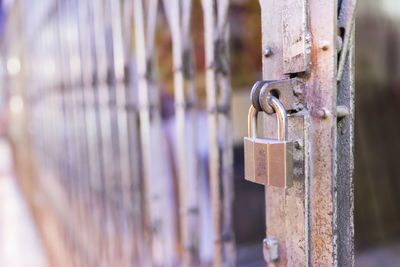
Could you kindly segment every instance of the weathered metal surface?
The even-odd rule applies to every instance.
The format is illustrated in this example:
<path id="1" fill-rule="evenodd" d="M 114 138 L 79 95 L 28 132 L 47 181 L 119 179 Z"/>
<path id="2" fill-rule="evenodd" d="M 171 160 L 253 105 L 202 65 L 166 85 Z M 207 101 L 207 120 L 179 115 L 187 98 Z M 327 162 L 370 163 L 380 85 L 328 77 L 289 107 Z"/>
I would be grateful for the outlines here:
<path id="1" fill-rule="evenodd" d="M 335 251 L 336 233 L 334 232 L 335 202 L 334 193 L 337 189 L 336 170 L 336 117 L 331 115 L 336 111 L 336 103 L 337 87 L 335 74 L 337 65 L 336 39 L 337 29 L 337 8 L 335 2 L 327 1 L 311 0 L 309 5 L 310 15 L 310 29 L 313 37 L 311 53 L 310 76 L 306 82 L 305 96 L 306 104 L 311 113 L 309 132 L 310 156 L 309 167 L 310 171 L 309 208 L 309 216 L 310 252 L 309 256 L 310 264 L 314 266 L 335 266 L 337 256 Z M 327 116 L 320 117 L 317 112 L 324 109 Z M 329 48 L 321 47 L 321 43 Z"/>
<path id="2" fill-rule="evenodd" d="M 355 41 L 351 39 L 354 34 L 354 28 L 355 16 L 358 0 L 343 0 L 338 7 L 339 11 L 338 18 L 338 28 L 343 38 L 342 43 L 338 65 L 337 80 L 340 81 L 344 70 L 347 58 L 348 52 L 350 47 Z"/>
<path id="3" fill-rule="evenodd" d="M 273 109 L 267 100 L 269 95 L 276 95 L 284 107 L 286 111 L 297 112 L 301 110 L 304 106 L 302 97 L 303 85 L 301 80 L 295 78 L 293 79 L 287 79 L 275 81 L 268 82 L 262 86 L 259 96 L 259 103 L 262 109 L 269 114 L 273 114 Z"/>
<path id="4" fill-rule="evenodd" d="M 305 85 L 304 92 L 305 110 L 289 118 L 289 141 L 291 134 L 302 140 L 304 135 L 304 143 L 296 145 L 305 155 L 304 168 L 299 180 L 294 179 L 294 190 L 300 190 L 295 194 L 290 190 L 286 191 L 273 188 L 266 188 L 267 237 L 274 236 L 278 239 L 280 258 L 271 264 L 275 266 L 306 265 L 323 266 L 352 265 L 353 242 L 352 211 L 352 115 L 352 84 L 348 82 L 342 85 L 342 91 L 338 95 L 336 80 L 337 60 L 337 8 L 335 2 L 311 0 L 308 3 L 309 28 L 312 35 L 310 65 L 307 75 L 302 78 Z M 279 22 L 280 4 L 275 1 L 260 1 L 262 10 L 263 28 L 263 47 L 269 46 L 275 53 L 263 58 L 263 80 L 277 80 L 282 78 L 286 72 L 281 63 L 279 47 L 273 47 L 283 37 L 270 29 Z M 272 134 L 271 129 L 274 123 L 269 116 L 265 116 L 266 134 Z M 336 118 L 340 116 L 340 131 L 341 137 L 337 137 Z M 293 118 L 302 118 L 302 124 L 293 127 Z M 339 103 L 348 109 L 336 108 L 337 94 L 339 98 Z M 351 81 L 352 69 L 348 70 L 348 80 Z M 298 222 L 290 228 L 287 223 L 294 221 Z M 297 209 L 290 209 L 297 205 Z"/>
<path id="5" fill-rule="evenodd" d="M 354 40 L 349 43 L 349 50 L 347 60 L 345 64 L 343 75 L 339 85 L 337 97 L 337 162 L 337 184 L 336 197 L 335 218 L 337 237 L 336 245 L 337 261 L 337 266 L 354 266 L 354 221 L 353 217 L 354 209 L 354 187 L 353 183 L 354 167 L 354 125 L 355 103 L 355 86 L 354 73 L 355 73 L 354 60 L 355 56 L 354 51 Z M 352 34 L 354 38 L 354 30 Z"/>
<path id="6" fill-rule="evenodd" d="M 287 77 L 284 73 L 283 62 L 283 50 L 282 45 L 283 35 L 281 31 L 275 29 L 282 29 L 281 9 L 282 11 L 282 1 L 260 0 L 259 1 L 261 7 L 262 19 L 262 46 L 263 50 L 267 49 L 269 52 L 269 57 L 263 57 L 263 80 L 278 80 Z"/>
<path id="7" fill-rule="evenodd" d="M 263 57 L 263 62 L 267 63 L 269 68 L 273 69 L 279 77 L 275 77 L 271 80 L 277 80 L 284 77 L 284 74 L 303 72 L 308 69 L 310 50 L 310 43 L 311 39 L 308 31 L 307 0 L 289 0 L 281 1 L 259 0 L 263 13 L 270 12 L 267 16 L 262 15 L 262 46 L 264 50 L 269 51 L 267 56 Z M 263 64 L 263 71 L 266 71 L 267 65 Z"/>
<path id="8" fill-rule="evenodd" d="M 307 238 L 308 217 L 306 216 L 307 204 L 306 200 L 307 170 L 306 166 L 308 149 L 306 145 L 308 116 L 306 112 L 288 117 L 288 139 L 296 143 L 293 153 L 293 185 L 289 189 L 274 187 L 266 187 L 266 238 L 274 236 L 278 240 L 279 254 L 279 259 L 268 264 L 272 266 L 307 266 L 308 243 Z M 275 115 L 264 115 L 265 134 L 267 138 L 275 138 L 276 120 Z"/>
<path id="9" fill-rule="evenodd" d="M 254 107 L 259 111 L 263 110 L 269 114 L 274 113 L 273 109 L 267 100 L 267 97 L 271 95 L 278 97 L 280 101 L 284 107 L 286 111 L 299 111 L 304 108 L 303 100 L 302 97 L 303 85 L 301 80 L 296 78 L 291 79 L 286 79 L 270 81 L 257 81 L 254 85 L 251 91 L 251 100 Z"/>
<path id="10" fill-rule="evenodd" d="M 281 8 L 283 38 L 282 42 L 283 56 L 283 69 L 284 73 L 292 73 L 305 72 L 308 68 L 309 57 L 310 53 L 309 49 L 310 45 L 310 37 L 308 31 L 307 4 L 307 0 L 283 0 L 282 3 L 282 10 Z"/>
<path id="11" fill-rule="evenodd" d="M 293 186 L 289 189 L 271 187 L 267 187 L 265 192 L 266 198 L 266 237 L 276 237 L 278 241 L 279 253 L 279 259 L 269 264 L 272 266 L 288 266 L 293 265 L 306 266 L 308 262 L 308 238 L 307 231 L 308 225 L 306 213 L 306 193 L 307 169 L 305 164 L 307 163 L 305 155 L 307 150 L 308 143 L 305 143 L 306 134 L 308 129 L 305 125 L 308 125 L 307 112 L 299 116 L 289 116 L 288 121 L 288 140 L 298 142 L 300 149 L 294 150 L 294 167 Z M 260 0 L 262 16 L 262 47 L 271 47 L 272 55 L 268 57 L 263 57 L 263 80 L 279 80 L 287 77 L 284 70 L 282 44 L 283 36 L 281 31 L 274 30 L 282 27 L 281 12 L 283 5 L 281 1 Z M 276 135 L 275 131 L 276 123 L 274 115 L 264 116 L 265 136 L 272 138 Z"/>

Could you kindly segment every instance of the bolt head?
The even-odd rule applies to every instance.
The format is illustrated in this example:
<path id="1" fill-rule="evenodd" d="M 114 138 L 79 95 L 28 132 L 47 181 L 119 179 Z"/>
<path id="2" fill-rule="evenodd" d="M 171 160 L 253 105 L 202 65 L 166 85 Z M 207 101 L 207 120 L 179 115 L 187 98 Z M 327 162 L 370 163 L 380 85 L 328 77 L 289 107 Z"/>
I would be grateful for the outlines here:
<path id="1" fill-rule="evenodd" d="M 298 150 L 301 150 L 302 148 L 302 146 L 299 141 L 295 141 L 294 143 L 294 147 Z"/>
<path id="2" fill-rule="evenodd" d="M 270 57 L 272 55 L 272 51 L 271 47 L 267 46 L 264 50 L 263 53 L 265 57 Z"/>
<path id="3" fill-rule="evenodd" d="M 328 118 L 330 114 L 329 110 L 325 107 L 322 107 L 321 109 L 317 111 L 318 116 L 323 119 L 324 119 Z"/>
<path id="4" fill-rule="evenodd" d="M 329 41 L 327 41 L 325 40 L 321 42 L 321 47 L 323 51 L 327 51 L 329 49 L 330 45 Z"/>

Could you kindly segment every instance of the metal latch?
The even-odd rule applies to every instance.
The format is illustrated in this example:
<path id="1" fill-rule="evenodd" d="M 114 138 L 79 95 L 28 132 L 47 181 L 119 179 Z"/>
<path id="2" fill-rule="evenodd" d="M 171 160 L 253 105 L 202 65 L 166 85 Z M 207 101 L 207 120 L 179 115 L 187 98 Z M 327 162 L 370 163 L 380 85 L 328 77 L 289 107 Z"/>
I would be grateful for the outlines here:
<path id="1" fill-rule="evenodd" d="M 279 99 L 286 111 L 291 112 L 296 112 L 301 110 L 304 108 L 303 101 L 303 83 L 300 79 L 294 78 L 287 79 L 268 81 L 257 81 L 254 85 L 251 92 L 251 98 L 252 104 L 256 110 L 265 112 L 269 114 L 275 113 L 270 105 L 268 104 L 267 97 L 271 95 Z"/>

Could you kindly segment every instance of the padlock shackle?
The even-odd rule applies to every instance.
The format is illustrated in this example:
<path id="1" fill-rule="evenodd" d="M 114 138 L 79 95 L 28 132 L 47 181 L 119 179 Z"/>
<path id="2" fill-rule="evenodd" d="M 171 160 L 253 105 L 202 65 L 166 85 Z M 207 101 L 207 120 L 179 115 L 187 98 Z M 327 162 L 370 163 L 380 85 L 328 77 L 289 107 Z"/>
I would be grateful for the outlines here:
<path id="1" fill-rule="evenodd" d="M 253 105 L 251 105 L 248 114 L 248 136 L 252 138 L 256 138 L 257 130 L 256 131 L 257 116 L 258 112 Z M 252 130 L 255 129 L 254 131 Z"/>
<path id="2" fill-rule="evenodd" d="M 287 121 L 287 114 L 285 109 L 283 105 L 279 100 L 279 99 L 271 95 L 267 97 L 268 104 L 272 106 L 272 107 L 275 111 L 277 115 L 278 127 L 278 140 L 281 141 L 287 140 L 287 131 L 288 133 L 287 126 L 288 128 Z"/>
<path id="3" fill-rule="evenodd" d="M 272 96 L 268 96 L 267 99 L 268 103 L 275 111 L 277 115 L 278 129 L 278 140 L 281 141 L 286 141 L 287 139 L 287 114 L 285 109 L 281 102 L 276 97 Z M 258 112 L 255 107 L 251 105 L 249 110 L 248 117 L 248 137 L 255 138 L 256 138 L 257 131 L 256 127 L 257 121 L 257 116 Z"/>

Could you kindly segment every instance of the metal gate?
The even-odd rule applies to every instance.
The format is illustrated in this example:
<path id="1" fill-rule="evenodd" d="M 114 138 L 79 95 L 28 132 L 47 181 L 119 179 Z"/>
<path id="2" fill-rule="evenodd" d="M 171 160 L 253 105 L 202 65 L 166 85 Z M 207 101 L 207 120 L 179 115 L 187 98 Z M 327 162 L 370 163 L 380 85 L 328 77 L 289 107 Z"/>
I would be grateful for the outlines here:
<path id="1" fill-rule="evenodd" d="M 230 112 L 230 87 L 228 47 L 228 1 L 202 1 L 201 6 L 204 12 L 204 43 L 209 144 L 209 178 L 213 225 L 212 241 L 209 245 L 214 247 L 214 256 L 210 258 L 200 256 L 200 229 L 198 156 L 196 129 L 197 108 L 191 27 L 192 1 L 111 1 L 48 0 L 33 4 L 28 1 L 16 1 L 9 29 L 19 30 L 11 33 L 7 54 L 21 59 L 25 80 L 13 85 L 13 93 L 20 93 L 24 96 L 26 129 L 23 148 L 20 141 L 15 142 L 18 154 L 27 153 L 33 173 L 19 175 L 40 226 L 53 266 L 126 266 L 175 265 L 180 262 L 187 267 L 213 261 L 219 266 L 224 262 L 233 266 L 235 261 L 231 214 L 233 197 L 232 172 L 232 146 Z M 153 53 L 157 50 L 156 31 L 166 30 L 170 33 L 174 92 L 175 129 L 171 130 L 176 147 L 168 150 L 165 145 L 166 134 L 161 117 L 160 82 L 156 74 L 158 67 Z M 177 181 L 167 174 L 171 164 L 177 168 Z M 167 25 L 161 25 L 159 18 L 166 16 Z"/>
<path id="2" fill-rule="evenodd" d="M 44 0 L 34 4 L 26 0 L 19 0 L 13 5 L 7 28 L 7 45 L 3 49 L 8 58 L 18 59 L 21 63 L 21 72 L 9 75 L 10 95 L 22 95 L 25 111 L 17 116 L 22 123 L 11 130 L 20 183 L 40 229 L 52 266 L 208 266 L 236 266 L 236 252 L 233 228 L 233 143 L 231 113 L 231 79 L 229 43 L 229 0 L 223 0 L 144 0 Z M 264 257 L 271 266 L 353 266 L 352 194 L 354 89 L 353 76 L 354 50 L 353 46 L 355 1 L 303 0 L 260 0 L 262 18 L 263 82 L 290 82 L 289 90 L 301 99 L 295 109 L 288 108 L 289 139 L 295 141 L 293 188 L 266 187 L 266 238 L 264 242 Z M 158 32 L 167 32 L 171 59 L 168 66 L 173 82 L 173 102 L 161 94 L 160 65 L 167 65 L 155 57 L 160 45 Z M 191 16 L 202 9 L 204 68 L 196 69 Z M 199 110 L 205 110 L 207 125 L 207 152 L 204 157 L 198 149 L 199 140 L 206 139 L 199 123 Z M 264 115 L 265 136 L 273 136 L 274 115 Z M 198 101 L 198 79 L 204 79 L 206 100 L 203 109 Z M 174 114 L 172 130 L 163 123 L 162 113 L 171 108 Z M 207 220 L 208 209 L 212 216 L 212 230 L 206 235 L 201 225 Z M 200 169 L 208 165 L 208 175 L 201 175 Z M 212 255 L 203 252 L 211 247 Z"/>

